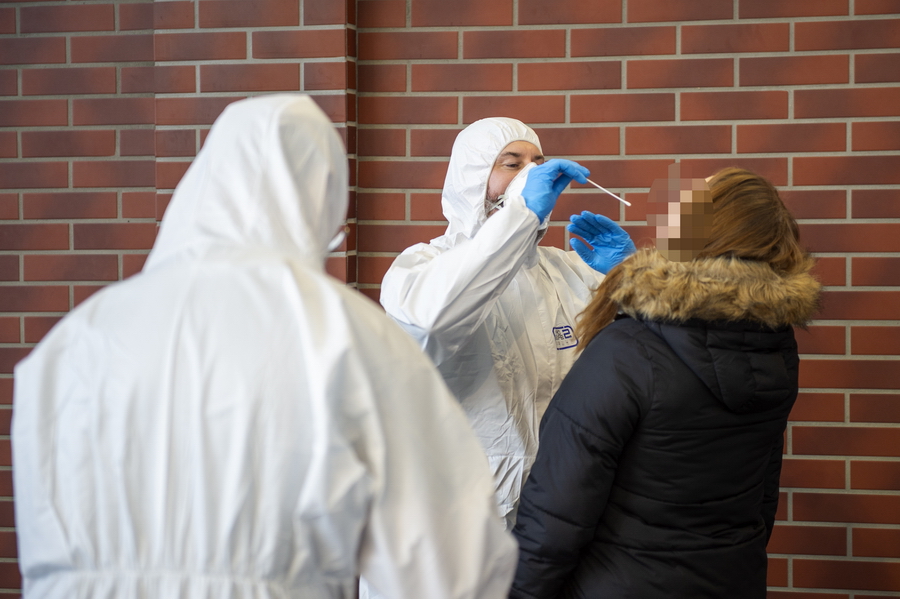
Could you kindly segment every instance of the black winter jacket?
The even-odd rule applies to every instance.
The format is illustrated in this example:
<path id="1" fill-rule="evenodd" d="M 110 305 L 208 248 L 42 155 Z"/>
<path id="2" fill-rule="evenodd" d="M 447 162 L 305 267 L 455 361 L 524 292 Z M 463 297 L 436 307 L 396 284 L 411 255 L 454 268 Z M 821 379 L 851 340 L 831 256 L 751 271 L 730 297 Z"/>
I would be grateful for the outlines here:
<path id="1" fill-rule="evenodd" d="M 671 599 L 728 598 L 764 599 L 766 592 L 766 544 L 772 530 L 777 505 L 784 429 L 797 393 L 798 355 L 791 324 L 805 323 L 816 309 L 819 286 L 807 273 L 777 276 L 767 265 L 730 259 L 711 259 L 685 264 L 668 262 L 656 252 L 641 252 L 627 262 L 626 281 L 614 297 L 626 314 L 600 332 L 584 350 L 553 399 L 541 423 L 539 452 L 522 496 L 515 533 L 520 545 L 520 559 L 511 598 Z"/>

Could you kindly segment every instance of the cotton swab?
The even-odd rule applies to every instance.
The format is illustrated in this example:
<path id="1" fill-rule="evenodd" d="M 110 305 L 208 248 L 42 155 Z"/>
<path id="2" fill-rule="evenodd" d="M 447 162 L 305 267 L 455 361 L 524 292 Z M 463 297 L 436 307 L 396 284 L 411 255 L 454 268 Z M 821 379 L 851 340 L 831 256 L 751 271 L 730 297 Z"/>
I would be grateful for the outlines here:
<path id="1" fill-rule="evenodd" d="M 628 206 L 632 205 L 631 203 L 614 194 L 608 190 L 596 183 L 589 179 L 587 179 L 587 182 L 593 185 L 599 189 L 615 198 L 621 202 Z"/>

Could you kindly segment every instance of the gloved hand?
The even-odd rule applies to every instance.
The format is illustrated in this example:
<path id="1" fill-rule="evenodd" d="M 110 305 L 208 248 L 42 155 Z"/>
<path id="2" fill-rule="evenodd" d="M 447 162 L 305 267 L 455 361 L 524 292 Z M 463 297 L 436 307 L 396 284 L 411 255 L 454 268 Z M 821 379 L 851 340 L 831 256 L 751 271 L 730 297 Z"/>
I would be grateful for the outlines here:
<path id="1" fill-rule="evenodd" d="M 540 165 L 531 166 L 527 175 L 527 179 L 521 193 L 527 207 L 535 213 L 541 223 L 549 215 L 555 205 L 557 198 L 573 179 L 581 183 L 586 183 L 590 171 L 586 168 L 573 161 L 562 159 L 552 159 Z"/>
<path id="2" fill-rule="evenodd" d="M 567 230 L 585 239 L 593 248 L 576 238 L 570 239 L 570 244 L 573 250 L 590 266 L 601 273 L 605 274 L 637 250 L 630 237 L 620 226 L 610 219 L 604 216 L 594 214 L 588 211 L 584 211 L 579 215 L 574 215 L 570 217 L 571 224 L 567 226 Z"/>

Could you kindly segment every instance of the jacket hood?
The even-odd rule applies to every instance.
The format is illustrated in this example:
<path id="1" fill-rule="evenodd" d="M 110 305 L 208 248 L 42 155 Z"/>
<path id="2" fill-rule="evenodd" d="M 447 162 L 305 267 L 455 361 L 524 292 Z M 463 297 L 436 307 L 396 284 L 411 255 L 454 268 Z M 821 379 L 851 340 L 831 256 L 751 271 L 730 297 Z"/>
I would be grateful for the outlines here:
<path id="1" fill-rule="evenodd" d="M 724 257 L 693 260 L 686 263 L 669 261 L 654 249 L 638 251 L 622 264 L 624 271 L 623 281 L 611 297 L 624 312 L 638 319 L 685 321 L 691 319 L 731 321 L 751 321 L 774 329 L 790 325 L 804 325 L 810 320 L 818 308 L 820 285 L 806 270 L 795 274 L 779 274 L 765 263 Z"/>
<path id="2" fill-rule="evenodd" d="M 177 187 L 163 218 L 159 234 L 145 266 L 149 270 L 175 257 L 194 257 L 212 248 L 266 249 L 305 258 L 323 266 L 327 247 L 346 215 L 348 198 L 348 168 L 344 146 L 331 121 L 308 96 L 297 94 L 278 94 L 252 98 L 230 104 L 214 123 L 202 148 Z"/>
<path id="3" fill-rule="evenodd" d="M 514 141 L 527 141 L 541 149 L 538 137 L 534 131 L 523 123 L 511 118 L 496 117 L 478 120 L 459 133 L 454 143 L 442 194 L 442 211 L 449 224 L 446 235 L 452 237 L 460 234 L 467 238 L 472 238 L 486 220 L 484 208 L 488 181 L 495 161 L 505 147 Z"/>
<path id="4" fill-rule="evenodd" d="M 810 320 L 818 308 L 820 285 L 807 271 L 793 274 L 779 274 L 763 263 L 730 258 L 698 259 L 688 263 L 670 262 L 655 250 L 642 250 L 624 262 L 624 280 L 612 297 L 626 314 L 640 320 L 663 340 L 729 410 L 739 413 L 764 411 L 794 398 L 797 390 L 797 350 L 791 325 L 803 325 Z"/>

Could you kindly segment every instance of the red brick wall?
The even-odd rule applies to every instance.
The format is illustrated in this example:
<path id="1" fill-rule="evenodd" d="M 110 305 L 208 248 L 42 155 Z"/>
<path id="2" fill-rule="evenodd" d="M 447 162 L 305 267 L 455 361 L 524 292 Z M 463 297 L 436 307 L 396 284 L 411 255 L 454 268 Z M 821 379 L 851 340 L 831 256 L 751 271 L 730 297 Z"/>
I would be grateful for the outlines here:
<path id="1" fill-rule="evenodd" d="M 593 179 L 632 200 L 632 209 L 581 186 L 561 197 L 548 243 L 565 244 L 564 218 L 585 207 L 617 219 L 641 239 L 647 189 L 674 159 L 684 159 L 697 176 L 734 163 L 756 170 L 778 185 L 801 224 L 804 240 L 820 259 L 818 274 L 826 286 L 822 312 L 807 332 L 800 332 L 802 392 L 789 426 L 778 523 L 771 544 L 771 599 L 870 598 L 900 593 L 900 96 L 900 0 L 876 0 L 406 0 L 188 0 L 148 3 L 0 2 L 0 409 L 0 435 L 8 430 L 12 367 L 60 316 L 98 287 L 139 270 L 169 196 L 217 114 L 232 100 L 267 91 L 306 90 L 324 107 L 346 139 L 356 171 L 349 248 L 329 261 L 330 270 L 375 298 L 381 278 L 397 251 L 443 232 L 439 195 L 453 136 L 469 122 L 492 114 L 517 117 L 536 127 L 547 155 L 578 159 L 592 169 Z M 0 438 L 0 504 L 0 588 L 17 589 L 7 436 Z"/>
<path id="2" fill-rule="evenodd" d="M 818 272 L 826 287 L 823 310 L 808 332 L 800 332 L 802 393 L 788 427 L 781 507 L 770 548 L 770 597 L 778 599 L 871 597 L 900 592 L 900 257 L 900 2 L 893 0 L 596 0 L 518 1 L 358 0 L 359 56 L 359 288 L 373 296 L 395 252 L 443 231 L 438 198 L 453 137 L 465 124 L 490 115 L 515 116 L 535 126 L 547 155 L 578 159 L 592 170 L 593 179 L 633 201 L 629 209 L 587 187 L 564 194 L 553 216 L 560 219 L 550 242 L 563 244 L 565 219 L 576 210 L 591 209 L 618 219 L 640 239 L 648 187 L 673 159 L 683 159 L 697 177 L 734 163 L 756 170 L 776 183 L 802 225 L 803 239 L 821 260 Z"/>

